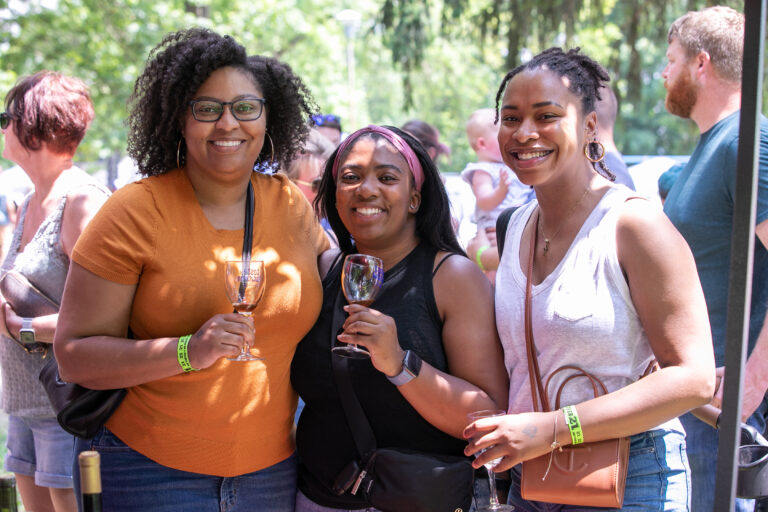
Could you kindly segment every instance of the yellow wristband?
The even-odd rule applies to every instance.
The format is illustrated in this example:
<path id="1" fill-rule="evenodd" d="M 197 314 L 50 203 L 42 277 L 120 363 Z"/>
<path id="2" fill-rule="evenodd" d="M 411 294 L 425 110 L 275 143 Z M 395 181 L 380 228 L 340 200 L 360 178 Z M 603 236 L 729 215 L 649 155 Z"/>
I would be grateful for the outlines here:
<path id="1" fill-rule="evenodd" d="M 481 258 L 483 253 L 490 247 L 489 245 L 486 245 L 482 246 L 477 250 L 475 259 L 477 264 L 482 271 L 486 271 L 486 270 L 483 265 L 482 262 Z"/>
<path id="2" fill-rule="evenodd" d="M 192 367 L 190 363 L 188 351 L 188 345 L 192 335 L 187 335 L 179 338 L 177 346 L 177 358 L 180 366 L 185 373 L 193 371 L 198 371 L 199 369 Z"/>
<path id="3" fill-rule="evenodd" d="M 572 443 L 574 445 L 580 444 L 584 442 L 583 433 L 578 415 L 574 406 L 567 406 L 562 409 L 564 415 L 570 432 Z"/>

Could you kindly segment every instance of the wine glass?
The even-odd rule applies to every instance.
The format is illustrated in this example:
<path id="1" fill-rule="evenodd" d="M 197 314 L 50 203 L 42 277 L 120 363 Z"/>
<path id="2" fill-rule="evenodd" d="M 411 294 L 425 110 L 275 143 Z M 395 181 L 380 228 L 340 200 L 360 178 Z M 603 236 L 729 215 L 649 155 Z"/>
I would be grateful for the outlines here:
<path id="1" fill-rule="evenodd" d="M 227 295 L 236 312 L 246 317 L 250 317 L 263 296 L 266 280 L 264 262 L 255 260 L 244 262 L 240 260 L 226 261 L 226 287 Z M 252 361 L 264 359 L 250 354 L 250 346 L 246 343 L 241 349 L 240 355 L 228 359 L 232 361 Z"/>
<path id="2" fill-rule="evenodd" d="M 342 290 L 349 304 L 359 304 L 367 307 L 374 301 L 383 281 L 383 263 L 381 259 L 373 256 L 362 254 L 352 254 L 346 256 L 342 271 Z M 339 343 L 332 348 L 333 352 L 345 357 L 362 359 L 370 357 L 368 351 L 353 344 Z"/>
<path id="3" fill-rule="evenodd" d="M 490 501 L 489 505 L 478 509 L 478 512 L 490 511 L 497 512 L 509 512 L 514 510 L 513 506 L 505 504 L 500 504 L 498 499 L 495 480 L 495 475 L 493 468 L 501 462 L 501 456 L 484 464 L 488 474 L 490 490 Z M 508 413 L 503 410 L 482 410 L 473 412 L 467 414 L 468 425 L 479 419 L 498 416 L 502 416 Z M 486 451 L 484 450 L 475 453 L 475 457 L 477 457 Z"/>

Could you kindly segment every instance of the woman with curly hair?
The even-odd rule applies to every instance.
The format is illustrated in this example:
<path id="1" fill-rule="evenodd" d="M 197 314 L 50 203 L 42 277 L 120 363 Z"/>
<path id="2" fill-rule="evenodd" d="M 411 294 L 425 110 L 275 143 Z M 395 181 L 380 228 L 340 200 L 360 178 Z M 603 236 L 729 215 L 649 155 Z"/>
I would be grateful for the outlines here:
<path id="1" fill-rule="evenodd" d="M 289 382 L 289 367 L 297 344 L 316 321 L 323 296 L 316 260 L 329 244 L 303 194 L 282 173 L 271 176 L 253 172 L 254 165 L 285 166 L 306 137 L 310 98 L 307 89 L 286 65 L 266 57 L 247 57 L 244 48 L 231 39 L 201 28 L 169 34 L 153 52 L 134 89 L 129 122 L 129 152 L 146 178 L 119 190 L 97 216 L 74 250 L 55 346 L 63 379 L 96 389 L 127 388 L 125 400 L 92 440 L 78 440 L 78 448 L 101 451 L 104 510 L 226 510 L 293 511 L 296 473 L 292 427 L 297 398 Z M 248 187 L 254 190 L 252 258 L 265 261 L 267 287 L 252 319 L 234 314 L 225 292 L 224 261 L 241 258 Z M 245 344 L 263 359 L 256 362 L 231 362 Z"/>

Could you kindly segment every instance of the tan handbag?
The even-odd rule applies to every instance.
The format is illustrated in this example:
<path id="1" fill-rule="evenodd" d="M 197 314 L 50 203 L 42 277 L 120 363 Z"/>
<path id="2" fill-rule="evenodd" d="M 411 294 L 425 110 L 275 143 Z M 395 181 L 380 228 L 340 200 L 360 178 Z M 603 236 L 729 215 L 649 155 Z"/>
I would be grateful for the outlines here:
<path id="1" fill-rule="evenodd" d="M 582 506 L 622 508 L 628 466 L 630 441 L 628 437 L 621 438 L 566 446 L 551 453 L 523 462 L 521 480 L 521 496 L 527 500 Z M 598 378 L 575 366 L 564 366 L 554 371 L 548 378 L 546 384 L 542 384 L 533 337 L 531 315 L 531 283 L 539 217 L 537 213 L 533 228 L 527 275 L 525 306 L 525 329 L 530 383 L 534 410 L 547 412 L 551 410 L 547 393 L 550 378 L 561 371 L 572 371 L 557 391 L 555 403 L 556 410 L 560 408 L 560 399 L 564 386 L 576 378 L 586 378 L 590 383 L 596 396 L 606 393 L 606 388 Z"/>

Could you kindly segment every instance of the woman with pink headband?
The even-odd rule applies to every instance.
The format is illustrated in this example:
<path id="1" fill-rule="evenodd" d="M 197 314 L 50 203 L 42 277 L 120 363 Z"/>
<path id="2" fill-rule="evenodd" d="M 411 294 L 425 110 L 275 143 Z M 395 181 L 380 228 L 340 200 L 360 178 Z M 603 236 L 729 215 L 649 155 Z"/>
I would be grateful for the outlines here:
<path id="1" fill-rule="evenodd" d="M 339 247 L 321 255 L 324 296 L 320 319 L 298 346 L 291 369 L 292 384 L 307 404 L 298 423 L 299 488 L 296 512 L 322 512 L 344 510 L 374 510 L 361 494 L 335 493 L 333 484 L 351 462 L 360 460 L 341 402 L 332 365 L 331 339 L 356 344 L 370 351 L 370 359 L 348 359 L 348 371 L 352 386 L 373 430 L 378 447 L 400 448 L 435 454 L 463 456 L 465 442 L 461 437 L 469 411 L 507 408 L 507 379 L 494 319 L 492 289 L 480 270 L 465 255 L 453 233 L 447 196 L 434 163 L 417 140 L 397 128 L 369 126 L 350 135 L 331 156 L 325 169 L 315 206 L 320 216 L 326 216 L 339 240 Z M 380 292 L 370 307 L 347 304 L 340 294 L 343 255 L 362 252 L 382 259 L 385 278 Z M 332 332 L 334 313 L 344 319 L 341 333 Z"/>

